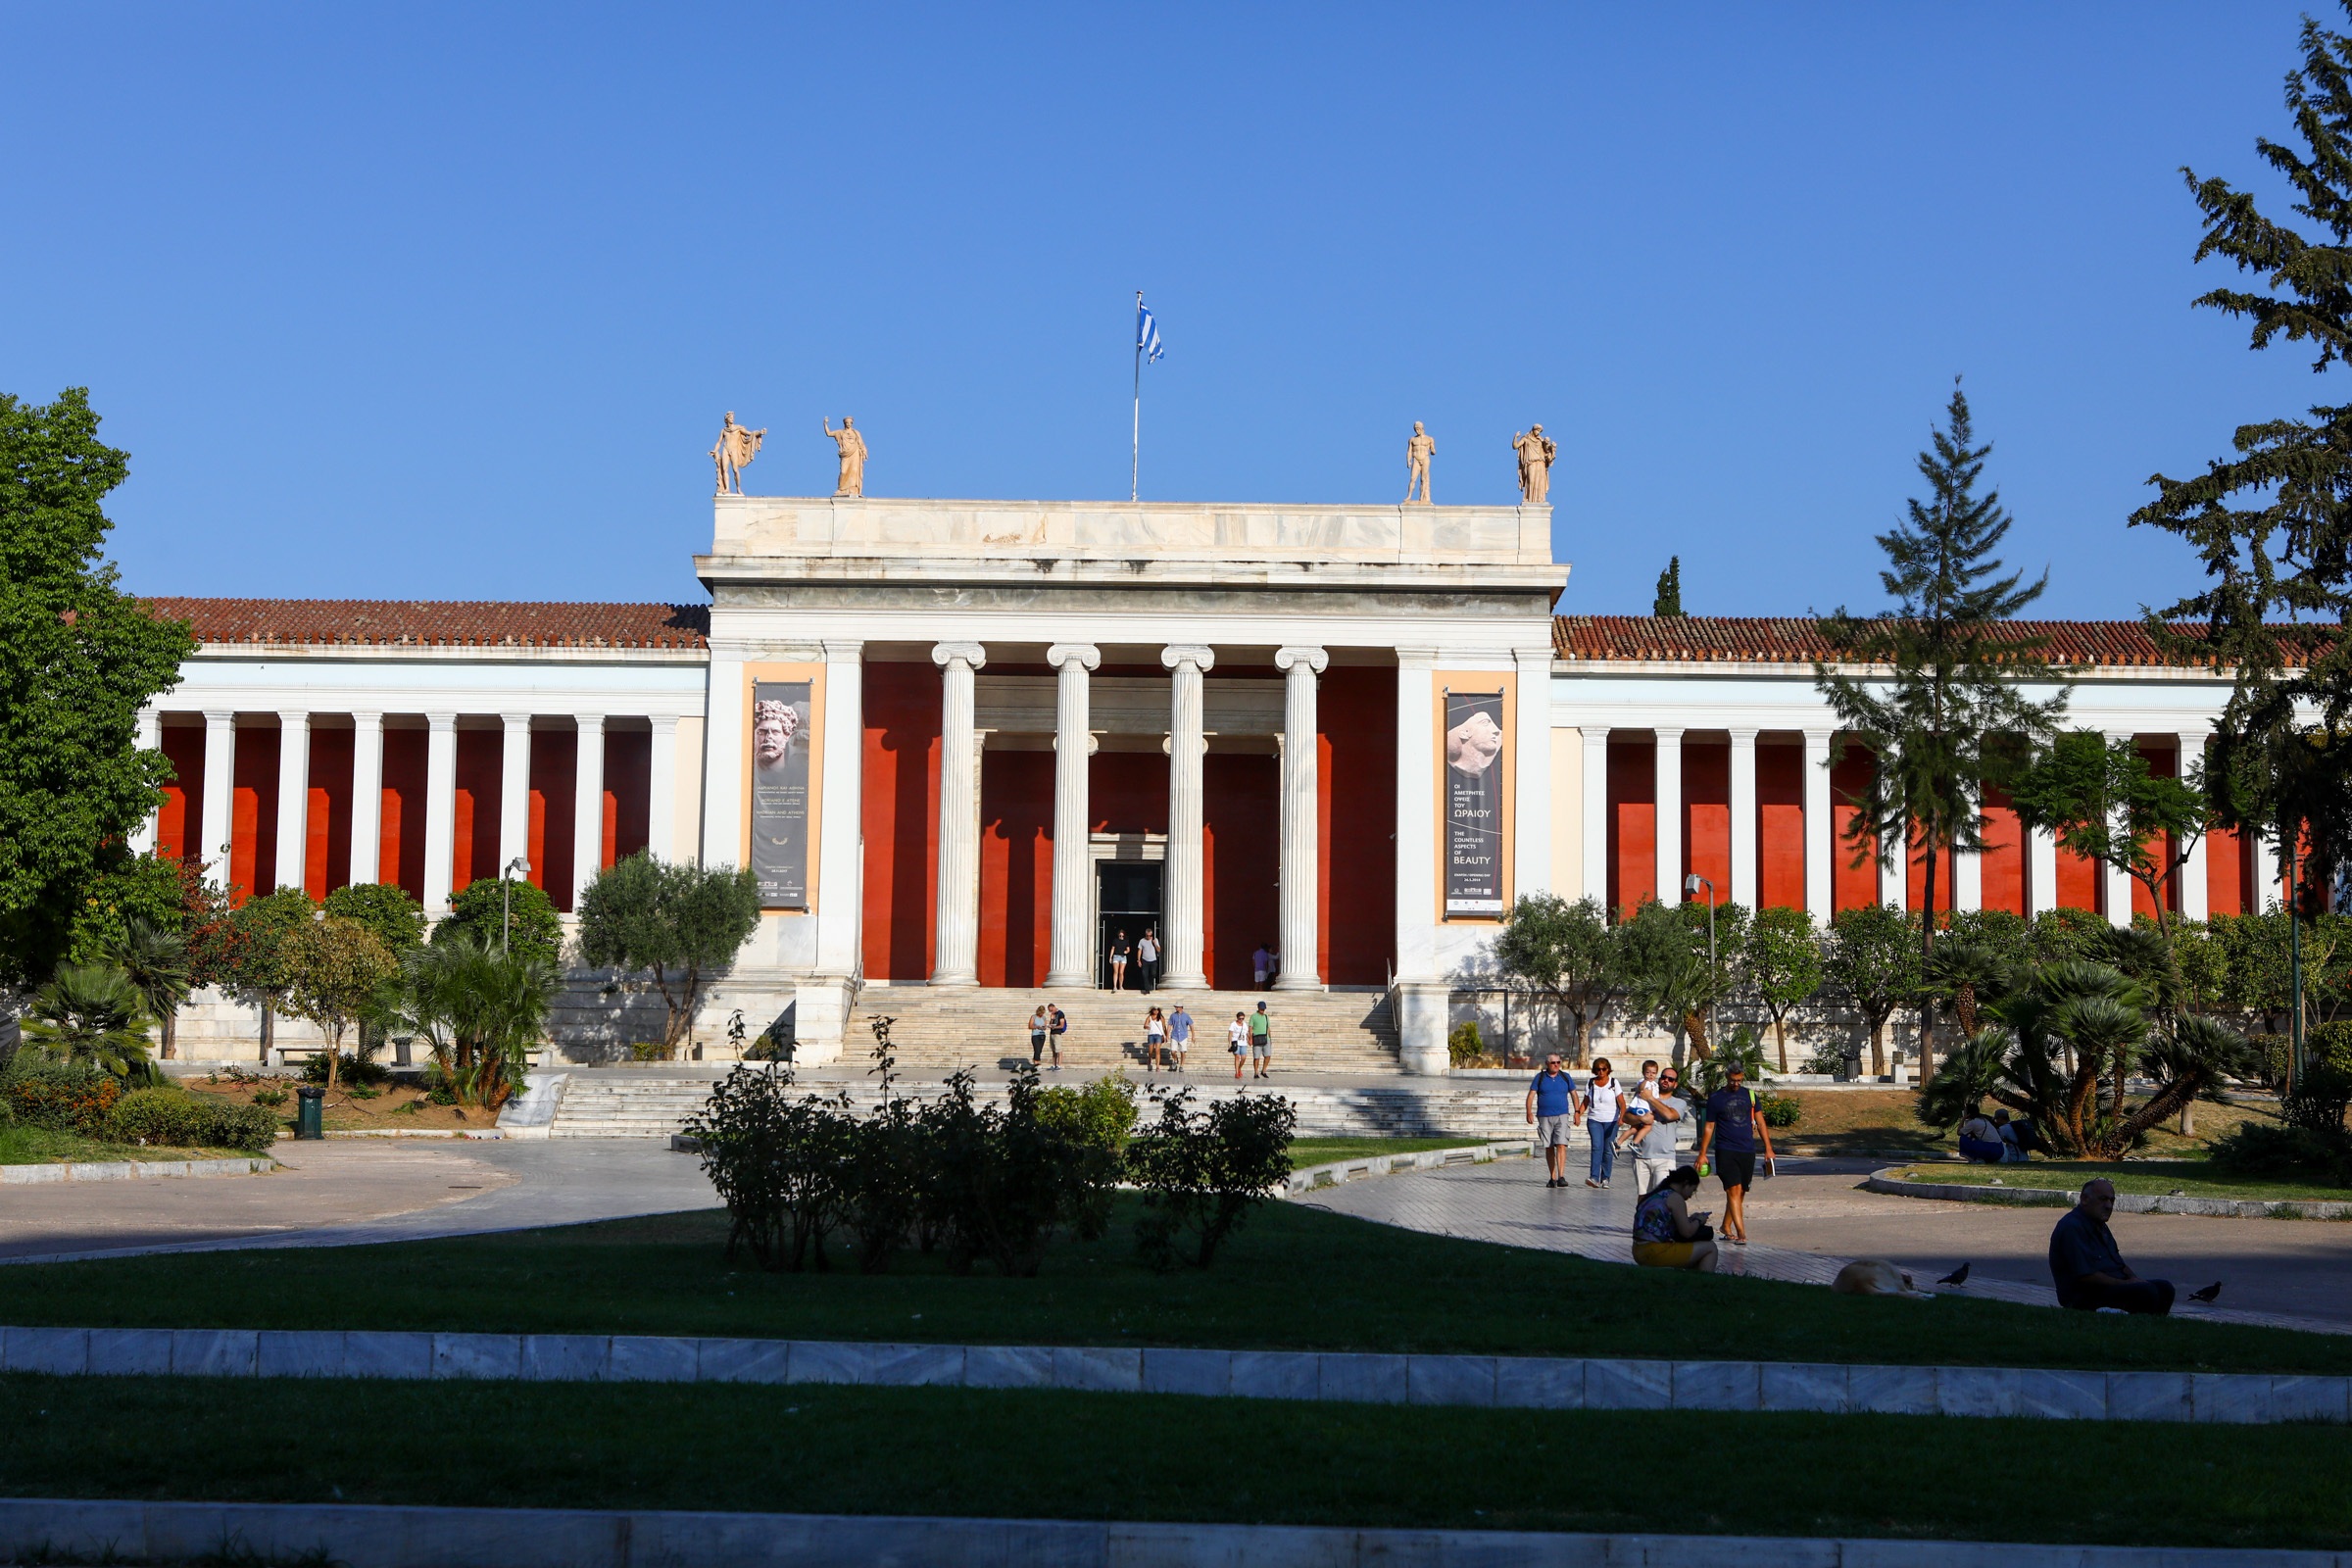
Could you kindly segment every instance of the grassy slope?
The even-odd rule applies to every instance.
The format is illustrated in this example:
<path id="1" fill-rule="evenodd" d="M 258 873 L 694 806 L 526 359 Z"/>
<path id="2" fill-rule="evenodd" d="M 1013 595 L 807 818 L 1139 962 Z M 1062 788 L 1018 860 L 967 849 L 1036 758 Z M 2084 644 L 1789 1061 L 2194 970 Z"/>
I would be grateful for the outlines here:
<path id="1" fill-rule="evenodd" d="M 240 1152 L 141 1147 L 88 1139 L 49 1129 L 14 1125 L 0 1128 L 0 1164 L 24 1164 L 61 1162 L 175 1161 L 197 1158 L 247 1157 Z"/>
<path id="2" fill-rule="evenodd" d="M 1487 1140 L 1466 1136 L 1444 1137 L 1357 1138 L 1336 1137 L 1294 1139 L 1290 1147 L 1294 1169 L 1346 1159 L 1477 1146 Z"/>
<path id="3" fill-rule="evenodd" d="M 2232 1428 L 2226 1443 L 2196 1426 L 1674 1412 L 1512 1412 L 962 1390 L 263 1382 L 0 1377 L 0 1429 L 10 1433 L 0 1491 L 17 1494 L 516 1506 L 646 1507 L 1523 1529 L 1844 1535 L 2214 1546 L 2339 1546 L 2352 1538 L 2352 1433 L 2308 1427 Z M 282 1442 L 197 1442 L 188 1435 L 221 1430 L 299 1435 Z M 1658 1466 L 1659 1486 L 1628 1484 L 1627 1463 Z"/>
<path id="4" fill-rule="evenodd" d="M 387 1328 L 751 1336 L 995 1343 L 1134 1344 L 1980 1364 L 2352 1372 L 2352 1338 L 2168 1319 L 2100 1317 L 1947 1296 L 1931 1301 L 1840 1297 L 1815 1287 L 1674 1273 L 1403 1231 L 1298 1206 L 1268 1204 L 1207 1270 L 1154 1276 L 1133 1260 L 1133 1200 L 1125 1199 L 1111 1234 L 1098 1244 L 1059 1242 L 1037 1279 L 948 1276 L 936 1258 L 908 1257 L 889 1276 L 765 1274 L 722 1264 L 725 1217 L 713 1211 L 509 1235 L 358 1248 L 202 1253 L 0 1268 L 0 1322 L 23 1324 L 295 1328 Z"/>
<path id="5" fill-rule="evenodd" d="M 2119 1193 L 2157 1196 L 2176 1194 L 2244 1200 L 2297 1200 L 2352 1201 L 2352 1190 L 2317 1182 L 2301 1182 L 2271 1176 L 2236 1176 L 2217 1170 L 2204 1160 L 2122 1162 L 2034 1161 L 2026 1164 L 1983 1165 L 1929 1164 L 1905 1168 L 1905 1179 L 1951 1185 L 1990 1185 L 1995 1179 L 2002 1185 L 2074 1191 L 2095 1176 L 2109 1179 Z"/>

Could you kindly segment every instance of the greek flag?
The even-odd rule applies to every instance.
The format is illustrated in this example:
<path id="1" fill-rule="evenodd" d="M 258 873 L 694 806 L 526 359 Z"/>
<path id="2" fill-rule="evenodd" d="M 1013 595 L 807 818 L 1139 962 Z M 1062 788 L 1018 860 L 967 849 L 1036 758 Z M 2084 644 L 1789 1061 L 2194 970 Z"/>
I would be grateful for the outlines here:
<path id="1" fill-rule="evenodd" d="M 1138 295 L 1137 350 L 1146 362 L 1154 363 L 1162 357 L 1164 350 L 1153 315 Z"/>

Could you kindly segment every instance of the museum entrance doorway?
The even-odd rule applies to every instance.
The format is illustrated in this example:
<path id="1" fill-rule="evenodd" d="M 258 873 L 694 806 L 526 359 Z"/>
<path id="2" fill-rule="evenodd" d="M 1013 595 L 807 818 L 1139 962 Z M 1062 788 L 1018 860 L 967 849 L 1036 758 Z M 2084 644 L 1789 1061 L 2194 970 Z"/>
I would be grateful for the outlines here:
<path id="1" fill-rule="evenodd" d="M 1122 931 L 1131 956 L 1125 977 L 1127 989 L 1141 991 L 1144 981 L 1132 953 L 1147 929 L 1158 929 L 1164 943 L 1162 916 L 1162 863 L 1157 861 L 1104 860 L 1096 861 L 1098 925 L 1098 989 L 1107 989 L 1111 986 L 1110 950 Z"/>

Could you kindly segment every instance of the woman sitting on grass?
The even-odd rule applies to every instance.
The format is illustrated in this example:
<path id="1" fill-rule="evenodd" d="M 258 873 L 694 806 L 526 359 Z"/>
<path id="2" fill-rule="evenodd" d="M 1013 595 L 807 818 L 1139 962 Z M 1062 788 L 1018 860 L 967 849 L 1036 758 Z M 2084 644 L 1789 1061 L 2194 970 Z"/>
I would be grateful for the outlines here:
<path id="1" fill-rule="evenodd" d="M 1959 1125 L 1958 1132 L 1958 1147 L 1963 1158 L 1971 1162 L 1999 1163 L 2007 1157 L 2006 1148 L 1994 1123 L 1980 1110 Z"/>
<path id="2" fill-rule="evenodd" d="M 1635 1213 L 1632 1250 L 1636 1263 L 1642 1266 L 1715 1271 L 1719 1251 L 1704 1214 L 1691 1215 L 1687 1204 L 1699 1186 L 1699 1177 L 1693 1166 L 1677 1166 L 1655 1190 L 1642 1200 Z"/>

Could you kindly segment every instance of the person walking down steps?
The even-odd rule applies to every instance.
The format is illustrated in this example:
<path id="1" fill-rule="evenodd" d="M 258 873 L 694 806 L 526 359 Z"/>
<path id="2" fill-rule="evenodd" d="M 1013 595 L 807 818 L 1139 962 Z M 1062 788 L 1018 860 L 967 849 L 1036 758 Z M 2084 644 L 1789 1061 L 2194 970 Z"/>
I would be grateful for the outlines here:
<path id="1" fill-rule="evenodd" d="M 1249 1040 L 1248 1014 L 1237 1011 L 1229 1028 L 1229 1050 L 1234 1059 L 1234 1077 L 1237 1082 L 1243 1079 L 1245 1062 Z"/>
<path id="2" fill-rule="evenodd" d="M 1270 1019 L 1264 1003 L 1260 1002 L 1248 1019 L 1250 1046 L 1254 1078 L 1269 1078 L 1271 1070 Z"/>
<path id="3" fill-rule="evenodd" d="M 1145 1021 L 1145 1033 L 1149 1070 L 1155 1073 L 1160 1069 L 1160 1055 L 1166 1036 L 1166 1022 L 1161 1008 L 1155 1005 L 1149 1009 Z"/>

